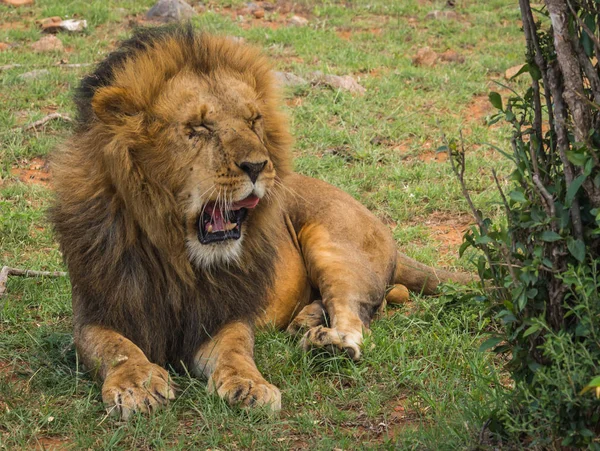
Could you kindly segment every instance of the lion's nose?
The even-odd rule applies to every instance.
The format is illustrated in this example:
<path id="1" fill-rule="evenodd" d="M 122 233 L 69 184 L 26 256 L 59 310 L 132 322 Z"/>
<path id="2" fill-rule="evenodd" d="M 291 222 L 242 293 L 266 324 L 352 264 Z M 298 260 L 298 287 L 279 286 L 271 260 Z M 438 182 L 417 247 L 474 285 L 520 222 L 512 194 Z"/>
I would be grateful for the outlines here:
<path id="1" fill-rule="evenodd" d="M 265 161 L 257 163 L 253 162 L 242 162 L 237 166 L 248 175 L 253 184 L 255 183 L 262 170 L 263 170 L 267 163 L 266 159 Z"/>

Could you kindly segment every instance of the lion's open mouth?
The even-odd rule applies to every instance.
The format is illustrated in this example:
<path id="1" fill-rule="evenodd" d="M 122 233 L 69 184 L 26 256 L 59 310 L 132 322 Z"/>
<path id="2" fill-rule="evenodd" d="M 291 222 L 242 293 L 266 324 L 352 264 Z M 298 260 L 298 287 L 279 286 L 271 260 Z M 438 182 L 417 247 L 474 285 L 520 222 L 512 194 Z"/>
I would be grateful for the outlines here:
<path id="1" fill-rule="evenodd" d="M 259 201 L 259 197 L 251 195 L 246 198 L 229 205 L 227 210 L 222 210 L 218 205 L 213 202 L 206 205 L 203 212 L 198 219 L 198 238 L 201 244 L 209 244 L 232 239 L 236 240 L 241 237 L 242 223 L 246 219 L 249 209 L 255 208 Z"/>

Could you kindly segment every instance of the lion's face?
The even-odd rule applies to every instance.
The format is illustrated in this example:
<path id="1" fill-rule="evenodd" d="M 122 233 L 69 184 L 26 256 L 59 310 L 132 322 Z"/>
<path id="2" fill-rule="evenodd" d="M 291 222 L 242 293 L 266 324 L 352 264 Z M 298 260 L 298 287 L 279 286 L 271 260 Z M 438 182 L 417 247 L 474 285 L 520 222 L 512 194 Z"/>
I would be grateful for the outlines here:
<path id="1" fill-rule="evenodd" d="M 224 38 L 193 37 L 177 34 L 159 39 L 160 45 L 151 44 L 141 50 L 136 47 L 111 59 L 84 81 L 80 109 L 88 127 L 88 135 L 101 150 L 102 165 L 115 192 L 119 194 L 127 211 L 155 245 L 163 248 L 185 244 L 190 260 L 202 268 L 235 261 L 246 247 L 257 249 L 258 243 L 253 237 L 263 236 L 261 227 L 265 229 L 279 182 L 290 170 L 290 137 L 285 119 L 279 111 L 279 96 L 266 59 L 257 51 Z"/>
<path id="2" fill-rule="evenodd" d="M 180 210 L 185 222 L 185 240 L 191 259 L 198 265 L 205 266 L 235 259 L 241 251 L 246 230 L 245 222 L 269 195 L 275 183 L 276 170 L 265 143 L 263 111 L 261 103 L 252 88 L 243 82 L 223 75 L 208 79 L 202 79 L 194 75 L 181 74 L 170 81 L 153 108 L 152 112 L 157 124 L 153 138 L 161 147 L 170 149 L 169 155 L 175 162 L 177 177 L 174 181 Z"/>
<path id="3" fill-rule="evenodd" d="M 198 266 L 207 267 L 236 260 L 241 254 L 248 219 L 268 203 L 276 181 L 277 169 L 265 141 L 265 114 L 270 113 L 254 90 L 246 83 L 234 77 L 218 74 L 212 77 L 204 77 L 184 72 L 166 82 L 160 94 L 143 115 L 128 115 L 119 126 L 144 137 L 129 149 L 145 178 L 159 184 L 171 192 L 178 205 L 178 213 L 184 225 L 186 246 L 191 260 Z"/>
<path id="4" fill-rule="evenodd" d="M 167 112 L 176 104 L 178 109 L 171 111 L 175 117 L 176 130 L 165 130 L 166 134 L 181 142 L 187 156 L 183 172 L 185 181 L 178 197 L 185 218 L 186 244 L 191 257 L 198 264 L 204 266 L 236 258 L 240 253 L 246 228 L 244 224 L 249 215 L 268 197 L 275 183 L 276 170 L 265 143 L 263 111 L 255 93 L 248 85 L 232 78 L 219 77 L 219 85 L 215 85 L 209 80 L 196 80 L 183 76 L 175 93 L 167 90 L 163 95 Z M 158 102 L 158 110 L 162 110 L 162 102 Z"/>

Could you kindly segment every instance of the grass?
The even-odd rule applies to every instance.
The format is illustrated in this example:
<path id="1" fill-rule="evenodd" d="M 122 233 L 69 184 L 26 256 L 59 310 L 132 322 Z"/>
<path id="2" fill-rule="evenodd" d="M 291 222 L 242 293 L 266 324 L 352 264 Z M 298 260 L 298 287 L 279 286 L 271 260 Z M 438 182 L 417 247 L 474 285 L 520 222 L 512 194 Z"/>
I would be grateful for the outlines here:
<path id="1" fill-rule="evenodd" d="M 283 391 L 283 412 L 277 417 L 231 408 L 206 393 L 204 382 L 184 376 L 176 377 L 184 392 L 165 410 L 124 423 L 105 417 L 99 389 L 78 364 L 71 337 L 70 287 L 67 279 L 10 279 L 6 296 L 0 299 L 0 448 L 23 449 L 60 447 L 78 449 L 356 449 L 452 449 L 476 446 L 489 413 L 503 404 L 506 381 L 500 362 L 477 350 L 490 326 L 481 305 L 457 302 L 452 294 L 435 298 L 415 297 L 410 305 L 391 309 L 373 324 L 372 348 L 367 345 L 364 359 L 356 364 L 341 356 L 302 354 L 294 340 L 278 330 L 259 333 L 256 349 L 258 368 Z M 298 12 L 310 19 L 309 27 L 286 27 L 286 13 L 267 13 L 275 25 L 245 17 L 241 22 L 234 10 L 245 5 L 243 1 L 213 1 L 193 22 L 200 29 L 239 36 L 265 49 L 278 69 L 302 75 L 315 70 L 356 77 L 368 92 L 363 97 L 319 87 L 286 90 L 286 102 L 296 140 L 296 170 L 328 181 L 351 193 L 389 224 L 402 250 L 425 263 L 470 268 L 468 258 L 458 261 L 456 248 L 448 245 L 443 237 L 460 234 L 469 210 L 447 163 L 437 161 L 435 151 L 442 143 L 442 134 L 457 136 L 462 129 L 468 149 L 468 184 L 478 205 L 494 213 L 498 208 L 491 177 L 491 167 L 506 177 L 508 165 L 485 144 L 506 148 L 508 131 L 500 125 L 486 127 L 485 116 L 493 112 L 486 99 L 489 90 L 504 90 L 494 80 L 504 83 L 503 70 L 522 62 L 524 49 L 517 4 L 508 0 L 457 0 L 458 20 L 426 20 L 427 13 L 444 7 L 445 1 L 375 0 L 347 3 L 298 1 Z M 57 0 L 38 0 L 34 6 L 16 9 L 0 4 L 0 41 L 12 44 L 9 50 L 0 52 L 0 65 L 21 65 L 0 72 L 0 264 L 32 269 L 62 270 L 63 264 L 44 214 L 52 195 L 48 187 L 22 175 L 34 158 L 41 162 L 71 132 L 69 123 L 51 122 L 38 131 L 23 132 L 20 127 L 53 111 L 74 115 L 71 92 L 90 67 L 72 68 L 55 66 L 61 60 L 84 64 L 97 62 L 130 32 L 129 22 L 138 20 L 153 1 L 64 2 Z M 41 37 L 33 21 L 52 15 L 86 18 L 90 26 L 84 34 L 61 34 L 64 52 L 34 53 L 29 45 Z M 451 49 L 464 57 L 464 62 L 439 62 L 433 67 L 414 66 L 411 58 L 425 45 L 440 53 Z M 48 69 L 48 75 L 25 82 L 18 75 L 36 69 Z"/>

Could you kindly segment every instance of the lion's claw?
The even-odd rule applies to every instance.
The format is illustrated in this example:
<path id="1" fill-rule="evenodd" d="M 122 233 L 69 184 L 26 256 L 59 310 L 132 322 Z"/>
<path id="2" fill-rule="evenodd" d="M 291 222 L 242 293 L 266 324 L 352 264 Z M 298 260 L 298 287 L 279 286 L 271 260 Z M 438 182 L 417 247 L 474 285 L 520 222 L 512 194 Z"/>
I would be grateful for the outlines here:
<path id="1" fill-rule="evenodd" d="M 148 413 L 166 404 L 171 400 L 175 399 L 175 385 L 170 379 L 168 372 L 160 366 L 150 363 L 137 364 L 123 363 L 108 373 L 102 388 L 102 397 L 108 412 L 112 414 L 117 414 L 126 421 L 135 412 Z"/>
<path id="2" fill-rule="evenodd" d="M 210 377 L 208 384 L 209 392 L 213 393 L 216 392 L 223 399 L 232 405 L 241 405 L 245 407 L 253 407 L 266 406 L 274 412 L 281 410 L 281 394 L 278 388 L 264 380 L 255 380 L 238 376 L 232 376 L 223 381 L 216 382 Z"/>
<path id="3" fill-rule="evenodd" d="M 362 333 L 354 331 L 352 332 L 343 332 L 337 329 L 321 326 L 317 326 L 308 330 L 303 337 L 300 343 L 303 349 L 306 351 L 312 348 L 324 348 L 330 351 L 341 350 L 345 351 L 352 360 L 359 360 L 361 356 Z"/>

